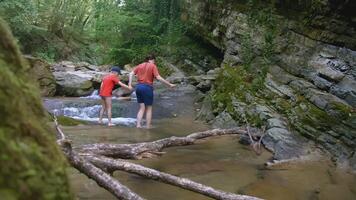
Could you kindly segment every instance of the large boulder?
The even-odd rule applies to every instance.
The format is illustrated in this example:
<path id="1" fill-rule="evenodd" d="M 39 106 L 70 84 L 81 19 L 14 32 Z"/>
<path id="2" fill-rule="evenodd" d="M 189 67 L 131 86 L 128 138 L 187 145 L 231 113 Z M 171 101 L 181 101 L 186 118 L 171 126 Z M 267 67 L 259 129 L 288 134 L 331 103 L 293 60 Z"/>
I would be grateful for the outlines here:
<path id="1" fill-rule="evenodd" d="M 56 80 L 57 88 L 57 93 L 55 94 L 62 96 L 69 96 L 73 97 L 86 96 L 91 94 L 94 90 L 93 84 L 91 80 L 92 80 L 93 77 L 89 75 L 83 73 L 67 72 L 55 72 L 53 73 L 54 75 Z"/>
<path id="2" fill-rule="evenodd" d="M 0 161 L 1 165 L 0 176 L 0 199 L 38 199 L 57 200 L 72 199 L 70 192 L 68 179 L 66 173 L 67 166 L 60 150 L 56 145 L 54 135 L 47 124 L 46 114 L 42 106 L 39 89 L 33 83 L 28 72 L 30 68 L 26 63 L 21 54 L 8 27 L 4 25 L 4 21 L 0 18 L 0 103 Z"/>
<path id="3" fill-rule="evenodd" d="M 31 74 L 31 77 L 35 79 L 39 85 L 41 92 L 41 96 L 43 96 L 50 97 L 55 95 L 56 91 L 56 81 L 50 69 L 50 64 L 49 64 L 45 61 L 41 59 L 30 56 L 25 56 L 25 57 L 29 63 L 30 67 L 29 73 Z"/>

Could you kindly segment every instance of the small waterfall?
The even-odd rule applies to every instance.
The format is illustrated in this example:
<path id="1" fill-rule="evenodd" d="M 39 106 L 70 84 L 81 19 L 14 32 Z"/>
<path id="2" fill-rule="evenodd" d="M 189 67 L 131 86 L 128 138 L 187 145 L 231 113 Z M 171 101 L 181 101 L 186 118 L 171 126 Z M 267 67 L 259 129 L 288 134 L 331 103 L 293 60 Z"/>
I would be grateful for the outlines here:
<path id="1" fill-rule="evenodd" d="M 101 99 L 100 95 L 99 94 L 99 90 L 94 90 L 91 95 L 83 97 L 81 97 L 79 98 L 86 99 L 95 99 L 93 100 Z M 130 95 L 132 100 L 135 100 L 136 98 L 136 93 L 134 92 L 133 91 Z M 112 99 L 120 99 L 119 97 L 113 96 L 112 95 Z"/>
<path id="2" fill-rule="evenodd" d="M 99 95 L 99 90 L 94 90 L 91 95 L 83 97 L 79 97 L 81 98 L 86 99 L 101 99 L 101 97 Z"/>
<path id="3" fill-rule="evenodd" d="M 101 105 L 96 105 L 94 106 L 77 108 L 75 107 L 66 107 L 59 109 L 54 109 L 53 112 L 57 115 L 62 115 L 73 118 L 74 119 L 82 120 L 92 122 L 98 122 L 99 118 L 98 118 L 101 107 Z M 112 123 L 119 125 L 132 126 L 134 126 L 136 122 L 136 119 L 131 118 L 127 118 L 117 117 L 116 118 L 112 118 Z M 106 116 L 104 116 L 105 118 L 103 119 L 104 123 L 108 123 Z"/>

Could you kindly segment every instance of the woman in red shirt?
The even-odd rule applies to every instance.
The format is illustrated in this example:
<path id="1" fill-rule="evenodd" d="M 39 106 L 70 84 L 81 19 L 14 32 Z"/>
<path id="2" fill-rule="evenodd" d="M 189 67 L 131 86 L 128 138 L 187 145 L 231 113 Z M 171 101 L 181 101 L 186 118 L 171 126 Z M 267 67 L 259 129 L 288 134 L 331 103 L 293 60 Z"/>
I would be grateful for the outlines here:
<path id="1" fill-rule="evenodd" d="M 162 82 L 172 89 L 175 85 L 167 81 L 160 76 L 156 65 L 155 64 L 155 55 L 151 55 L 146 58 L 146 62 L 143 63 L 135 67 L 133 71 L 130 73 L 129 82 L 129 87 L 132 87 L 132 79 L 133 75 L 137 76 L 138 83 L 136 87 L 136 91 L 137 101 L 140 106 L 137 116 L 137 128 L 141 128 L 141 122 L 144 115 L 146 112 L 146 127 L 149 129 L 151 126 L 152 113 L 153 97 L 153 86 L 154 78 Z"/>
<path id="2" fill-rule="evenodd" d="M 114 88 L 114 86 L 118 84 L 119 85 L 124 88 L 128 90 L 132 90 L 132 87 L 130 87 L 122 83 L 119 78 L 120 78 L 119 75 L 121 75 L 121 71 L 119 67 L 112 67 L 111 72 L 107 75 L 103 77 L 100 89 L 99 96 L 100 94 L 102 101 L 101 99 L 102 107 L 100 111 L 99 122 L 100 123 L 102 123 L 103 116 L 105 112 L 107 112 L 108 120 L 108 126 L 113 126 L 114 124 L 113 125 L 111 121 L 112 115 L 112 92 Z"/>

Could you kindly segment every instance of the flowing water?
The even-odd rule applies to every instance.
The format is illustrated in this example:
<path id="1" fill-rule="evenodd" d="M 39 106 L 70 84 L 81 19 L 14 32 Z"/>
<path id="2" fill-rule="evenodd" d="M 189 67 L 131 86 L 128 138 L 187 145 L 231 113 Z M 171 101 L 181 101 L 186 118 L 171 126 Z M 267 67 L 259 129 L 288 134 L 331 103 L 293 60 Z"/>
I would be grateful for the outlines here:
<path id="1" fill-rule="evenodd" d="M 195 145 L 165 149 L 166 154 L 159 158 L 147 159 L 132 162 L 183 177 L 226 191 L 252 195 L 267 199 L 277 200 L 294 199 L 301 199 L 352 200 L 356 199 L 356 176 L 334 167 L 330 161 L 323 159 L 317 162 L 311 162 L 285 166 L 275 169 L 266 169 L 263 164 L 271 157 L 271 153 L 264 151 L 259 157 L 248 147 L 238 143 L 238 138 L 233 136 L 224 136 L 216 138 L 212 138 Z M 154 110 L 154 128 L 149 130 L 133 128 L 137 106 L 134 101 L 126 101 L 114 100 L 114 122 L 119 126 L 109 127 L 94 124 L 71 127 L 64 127 L 63 130 L 76 145 L 102 142 L 119 143 L 131 143 L 149 141 L 171 136 L 184 136 L 193 132 L 206 130 L 212 128 L 194 120 L 194 89 L 187 87 L 181 87 L 174 91 L 157 91 L 157 95 Z M 202 200 L 208 198 L 182 189 L 122 172 L 115 172 L 114 176 L 131 189 L 146 199 L 155 200 Z M 75 98 L 45 99 L 45 105 L 50 111 L 84 120 L 95 121 L 100 108 L 97 96 L 93 95 L 89 98 Z M 74 193 L 78 199 L 98 200 L 115 199 L 110 193 L 101 188 L 93 181 L 71 168 L 69 173 Z"/>

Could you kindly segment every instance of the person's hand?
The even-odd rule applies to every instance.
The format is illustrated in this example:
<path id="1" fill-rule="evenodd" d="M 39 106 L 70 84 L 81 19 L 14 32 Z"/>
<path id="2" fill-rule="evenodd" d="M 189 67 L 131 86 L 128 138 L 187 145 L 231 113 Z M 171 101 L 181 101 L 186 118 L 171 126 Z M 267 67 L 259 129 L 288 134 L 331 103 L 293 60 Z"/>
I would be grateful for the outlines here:
<path id="1" fill-rule="evenodd" d="M 133 91 L 133 87 L 130 85 L 128 86 L 129 90 L 129 91 Z"/>
<path id="2" fill-rule="evenodd" d="M 170 89 L 171 88 L 175 88 L 176 86 L 176 84 L 169 84 Z"/>

